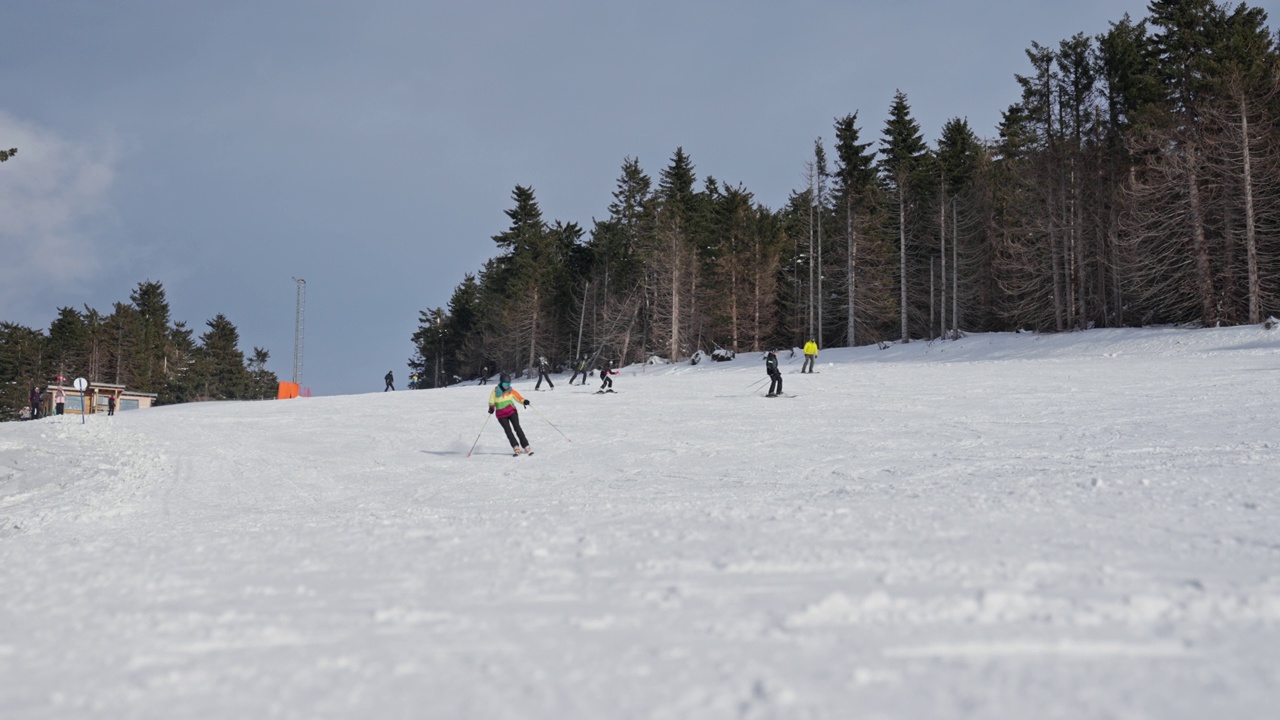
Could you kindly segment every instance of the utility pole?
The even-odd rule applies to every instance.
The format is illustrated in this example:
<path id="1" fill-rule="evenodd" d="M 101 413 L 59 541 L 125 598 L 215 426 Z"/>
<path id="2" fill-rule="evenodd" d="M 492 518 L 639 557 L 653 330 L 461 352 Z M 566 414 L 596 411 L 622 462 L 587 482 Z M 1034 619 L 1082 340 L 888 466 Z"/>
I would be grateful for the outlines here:
<path id="1" fill-rule="evenodd" d="M 304 279 L 293 278 L 296 284 L 295 344 L 294 351 L 292 382 L 300 385 L 303 377 L 303 356 L 306 283 Z"/>

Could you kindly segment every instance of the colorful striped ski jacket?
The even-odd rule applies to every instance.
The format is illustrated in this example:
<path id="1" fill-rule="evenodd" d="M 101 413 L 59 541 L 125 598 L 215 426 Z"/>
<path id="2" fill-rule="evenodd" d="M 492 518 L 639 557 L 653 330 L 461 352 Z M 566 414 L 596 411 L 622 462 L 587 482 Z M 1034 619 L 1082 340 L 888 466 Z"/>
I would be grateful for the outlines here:
<path id="1" fill-rule="evenodd" d="M 516 413 L 516 403 L 523 403 L 525 400 L 519 393 L 509 386 L 503 391 L 500 385 L 494 387 L 488 403 L 490 407 L 496 407 L 495 415 L 499 418 L 507 417 Z"/>

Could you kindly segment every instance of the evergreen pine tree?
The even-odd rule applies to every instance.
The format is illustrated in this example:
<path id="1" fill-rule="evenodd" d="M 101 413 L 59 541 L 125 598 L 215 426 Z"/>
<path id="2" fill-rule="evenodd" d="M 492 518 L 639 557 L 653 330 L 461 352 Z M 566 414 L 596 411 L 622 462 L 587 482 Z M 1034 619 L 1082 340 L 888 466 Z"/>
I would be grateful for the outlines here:
<path id="1" fill-rule="evenodd" d="M 206 383 L 201 373 L 208 366 L 201 361 L 201 352 L 193 337 L 193 330 L 187 327 L 185 321 L 176 321 L 169 330 L 167 342 L 170 352 L 167 362 L 166 382 L 158 394 L 157 403 L 161 405 L 197 401 Z"/>
<path id="2" fill-rule="evenodd" d="M 44 387 L 47 381 L 47 337 L 41 332 L 16 323 L 0 322 L 0 421 L 17 419 L 22 409 L 28 406 L 30 390 L 35 386 Z"/>
<path id="3" fill-rule="evenodd" d="M 202 383 L 201 394 L 204 399 L 217 400 L 232 400 L 250 397 L 252 384 L 243 353 L 238 347 L 239 339 L 237 327 L 221 313 L 206 323 L 209 329 L 200 337 L 199 373 Z"/>
<path id="4" fill-rule="evenodd" d="M 162 283 L 149 281 L 140 282 L 129 298 L 137 312 L 136 339 L 133 350 L 131 379 L 135 389 L 146 392 L 158 392 L 166 382 L 165 373 L 168 335 L 170 322 L 170 310 Z"/>
<path id="5" fill-rule="evenodd" d="M 254 346 L 252 355 L 247 361 L 247 368 L 249 375 L 249 398 L 258 400 L 269 399 L 276 397 L 279 381 L 275 373 L 266 369 L 266 364 L 269 359 L 269 352 L 262 348 Z"/>
<path id="6" fill-rule="evenodd" d="M 886 181 L 897 202 L 898 208 L 897 226 L 899 241 L 900 328 L 902 342 L 909 342 L 910 338 L 908 323 L 908 254 L 907 207 L 912 191 L 913 176 L 924 161 L 927 149 L 918 124 L 911 115 L 905 94 L 899 90 L 895 95 L 882 135 L 881 166 Z"/>
<path id="7" fill-rule="evenodd" d="M 845 238 L 845 341 L 848 346 L 856 346 L 858 338 L 859 275 L 867 272 L 859 263 L 860 258 L 866 259 L 868 232 L 879 212 L 879 196 L 873 142 L 860 142 L 861 132 L 857 125 L 857 112 L 838 118 L 835 124 L 836 141 L 835 148 L 834 192 L 838 214 L 842 216 Z"/>
<path id="8" fill-rule="evenodd" d="M 48 338 L 49 357 L 55 375 L 72 379 L 87 374 L 87 360 L 90 336 L 88 326 L 83 315 L 72 307 L 59 307 L 58 316 L 50 326 Z M 62 384 L 69 386 L 69 381 Z"/>

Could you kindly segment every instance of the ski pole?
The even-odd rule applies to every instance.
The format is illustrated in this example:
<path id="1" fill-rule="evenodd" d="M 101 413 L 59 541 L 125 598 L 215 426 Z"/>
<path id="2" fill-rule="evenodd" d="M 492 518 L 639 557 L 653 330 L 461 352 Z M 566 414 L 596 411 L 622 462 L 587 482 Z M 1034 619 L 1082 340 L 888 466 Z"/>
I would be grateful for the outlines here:
<path id="1" fill-rule="evenodd" d="M 471 457 L 473 451 L 475 447 L 478 442 L 483 431 L 487 426 L 488 419 L 493 416 L 491 414 L 486 416 L 486 420 L 482 426 L 481 430 L 472 446 L 467 455 L 468 458 Z"/>
<path id="2" fill-rule="evenodd" d="M 758 386 L 764 383 L 765 381 L 770 379 L 767 375 L 766 377 L 754 383 L 747 388 L 749 389 L 753 389 Z"/>
<path id="3" fill-rule="evenodd" d="M 560 433 L 565 439 L 571 443 L 572 441 L 568 436 L 563 433 L 554 423 L 552 423 L 539 411 L 530 404 L 530 409 L 532 409 L 545 421 Z"/>

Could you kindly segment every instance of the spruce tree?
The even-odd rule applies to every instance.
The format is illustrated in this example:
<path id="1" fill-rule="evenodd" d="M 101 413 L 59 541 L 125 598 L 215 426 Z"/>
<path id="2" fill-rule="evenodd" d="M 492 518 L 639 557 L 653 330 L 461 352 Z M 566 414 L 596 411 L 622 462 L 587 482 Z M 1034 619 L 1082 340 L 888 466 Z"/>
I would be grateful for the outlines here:
<path id="1" fill-rule="evenodd" d="M 449 301 L 446 319 L 447 331 L 445 338 L 446 342 L 443 354 L 448 373 L 455 373 L 462 377 L 473 378 L 479 374 L 484 364 L 484 359 L 479 335 L 481 331 L 479 297 L 479 288 L 475 275 L 468 273 L 454 291 Z M 424 376 L 425 360 L 428 356 L 429 339 L 425 338 L 420 342 L 415 334 L 415 344 L 419 355 L 409 363 L 418 370 L 420 377 Z"/>
<path id="2" fill-rule="evenodd" d="M 953 118 L 945 123 L 940 136 L 936 155 L 940 173 L 944 200 L 941 209 L 943 243 L 940 261 L 942 272 L 942 294 L 941 315 L 944 334 L 949 330 L 954 338 L 959 332 L 959 282 L 960 276 L 959 227 L 960 217 L 959 206 L 963 202 L 967 210 L 976 202 L 971 195 L 982 149 L 981 144 L 965 119 Z M 950 325 L 947 324 L 948 311 L 947 295 L 950 294 Z M 950 288 L 946 287 L 949 270 Z"/>
<path id="3" fill-rule="evenodd" d="M 48 336 L 49 360 L 56 375 L 72 379 L 86 374 L 86 362 L 89 346 L 89 329 L 84 317 L 78 310 L 68 307 L 59 307 L 58 317 L 51 323 Z"/>
<path id="4" fill-rule="evenodd" d="M 22 408 L 27 407 L 29 399 L 28 395 L 34 386 L 44 387 L 47 381 L 47 337 L 41 332 L 16 323 L 0 322 L 0 421 L 16 420 Z"/>
<path id="5" fill-rule="evenodd" d="M 1243 292 L 1224 292 L 1235 305 L 1243 306 L 1231 316 L 1254 324 L 1262 322 L 1264 304 L 1274 307 L 1280 291 L 1276 277 L 1280 268 L 1280 243 L 1277 239 L 1275 222 L 1263 208 L 1273 206 L 1280 193 L 1280 181 L 1274 168 L 1280 167 L 1280 151 L 1269 128 L 1280 126 L 1280 55 L 1266 23 L 1266 11 L 1240 4 L 1225 19 L 1216 59 L 1215 102 L 1209 107 L 1218 136 L 1211 146 L 1217 171 L 1226 186 L 1233 189 L 1224 196 L 1224 215 L 1241 218 L 1246 260 L 1243 272 L 1227 263 L 1223 284 L 1227 289 L 1244 286 Z"/>
<path id="6" fill-rule="evenodd" d="M 551 294 L 552 275 L 557 263 L 554 240 L 543 217 L 531 187 L 515 186 L 512 196 L 516 206 L 505 211 L 511 222 L 509 230 L 492 238 L 507 253 L 498 258 L 497 277 L 485 279 L 501 283 L 498 290 L 507 301 L 502 308 L 502 337 L 497 341 L 513 352 L 518 344 L 526 345 L 525 368 L 533 366 L 543 344 L 555 329 L 548 321 L 547 308 Z M 513 365 L 519 360 L 517 355 L 507 355 L 508 362 Z"/>
<path id="7" fill-rule="evenodd" d="M 835 183 L 833 190 L 837 206 L 842 211 L 845 235 L 845 342 L 851 347 L 857 345 L 858 292 L 859 260 L 865 245 L 867 229 L 871 223 L 871 217 L 878 213 L 877 176 L 875 166 L 875 153 L 872 142 L 861 143 L 856 112 L 837 119 L 835 124 L 836 142 L 835 146 L 836 162 L 833 176 Z"/>
<path id="8" fill-rule="evenodd" d="M 170 352 L 167 362 L 166 383 L 158 393 L 157 404 L 161 405 L 190 402 L 198 400 L 205 383 L 201 373 L 205 365 L 201 360 L 200 349 L 193 338 L 193 330 L 187 327 L 185 321 L 175 321 L 169 331 L 167 342 Z"/>
<path id="9" fill-rule="evenodd" d="M 252 384 L 243 353 L 238 346 L 239 341 L 238 330 L 224 315 L 219 314 L 206 323 L 209 329 L 200 338 L 200 380 L 204 383 L 200 393 L 204 399 L 219 400 L 243 399 L 250 396 Z"/>
<path id="10" fill-rule="evenodd" d="M 1199 305 L 1199 321 L 1208 326 L 1218 321 L 1218 307 L 1215 296 L 1212 253 L 1206 216 L 1206 201 L 1202 169 L 1204 146 L 1202 121 L 1206 96 L 1211 92 L 1217 30 L 1222 26 L 1222 10 L 1211 0 L 1151 0 L 1148 8 L 1151 24 L 1156 30 L 1153 36 L 1153 49 L 1158 62 L 1156 68 L 1166 90 L 1166 100 L 1172 122 L 1170 138 L 1186 162 L 1180 173 L 1178 192 L 1186 194 L 1185 230 L 1194 269 L 1194 292 Z"/>
<path id="11" fill-rule="evenodd" d="M 411 336 L 417 350 L 417 356 L 409 361 L 409 366 L 418 372 L 420 379 L 430 375 L 430 380 L 419 379 L 417 387 L 438 388 L 449 383 L 444 380 L 451 371 L 451 365 L 446 360 L 448 347 L 453 345 L 449 328 L 449 317 L 442 308 L 439 307 L 420 312 L 419 329 Z"/>
<path id="12" fill-rule="evenodd" d="M 657 195 L 665 210 L 674 213 L 687 232 L 699 213 L 695 187 L 697 181 L 694 167 L 689 156 L 685 154 L 682 147 L 678 147 L 671 159 L 670 164 L 661 171 Z"/>
<path id="13" fill-rule="evenodd" d="M 247 368 L 249 375 L 249 398 L 254 399 L 268 399 L 276 397 L 279 381 L 275 373 L 266 369 L 266 364 L 269 359 L 269 352 L 262 348 L 254 346 L 252 355 L 247 362 Z"/>
<path id="14" fill-rule="evenodd" d="M 158 392 L 165 382 L 167 343 L 170 321 L 170 310 L 162 283 L 149 281 L 139 283 L 129 297 L 137 313 L 137 338 L 135 343 L 132 376 L 136 389 L 147 392 Z"/>
<path id="15" fill-rule="evenodd" d="M 886 181 L 897 202 L 898 210 L 900 309 L 901 341 L 909 343 L 910 337 L 908 324 L 907 207 L 912 191 L 913 176 L 924 161 L 927 149 L 918 124 L 911 115 L 905 94 L 898 90 L 891 105 L 890 113 L 882 134 L 881 166 Z"/>
<path id="16" fill-rule="evenodd" d="M 668 359 L 672 361 L 694 350 L 690 341 L 697 319 L 697 311 L 699 243 L 697 238 L 701 216 L 699 199 L 695 190 L 696 177 L 693 164 L 682 148 L 677 148 L 668 166 L 661 171 L 657 193 L 658 219 L 650 271 L 655 280 L 652 295 L 654 345 L 667 348 Z"/>
<path id="17" fill-rule="evenodd" d="M 637 159 L 626 157 L 609 206 L 609 218 L 595 224 L 589 246 L 598 269 L 596 283 L 607 299 L 617 295 L 628 295 L 643 274 L 644 248 L 646 240 L 653 232 L 654 212 L 652 181 L 642 170 Z"/>

